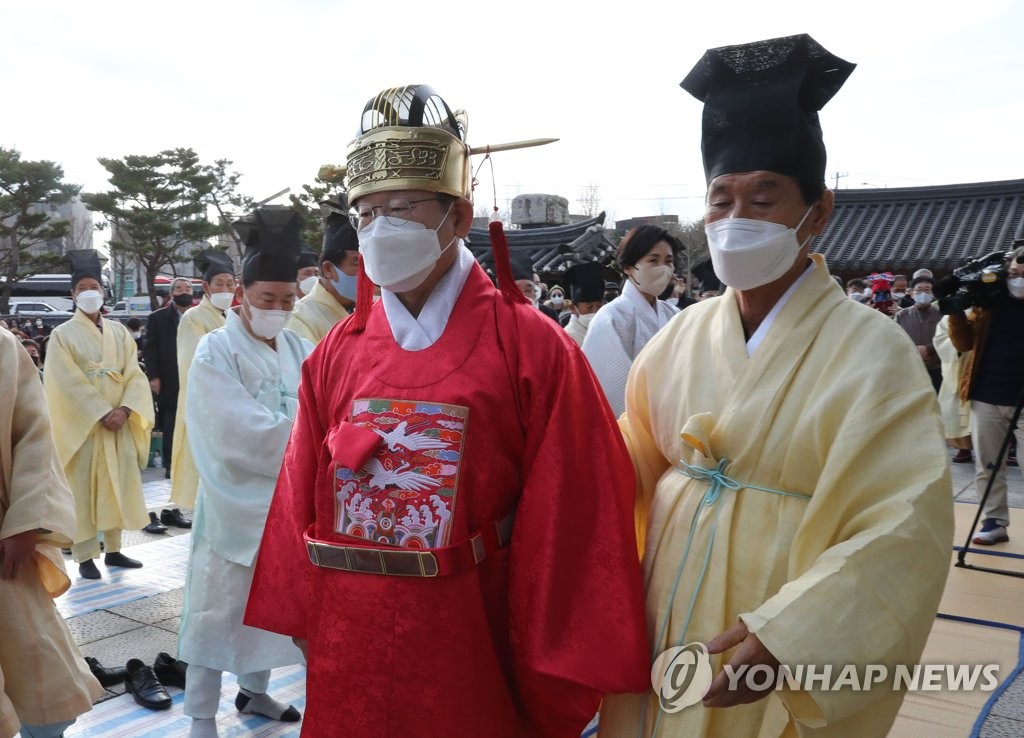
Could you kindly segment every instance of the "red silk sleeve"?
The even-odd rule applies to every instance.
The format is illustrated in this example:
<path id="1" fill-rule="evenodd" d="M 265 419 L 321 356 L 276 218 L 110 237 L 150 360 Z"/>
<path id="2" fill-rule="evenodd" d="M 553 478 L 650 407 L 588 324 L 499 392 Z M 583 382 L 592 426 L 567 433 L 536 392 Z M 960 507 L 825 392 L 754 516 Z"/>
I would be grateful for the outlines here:
<path id="1" fill-rule="evenodd" d="M 633 468 L 610 408 L 582 353 L 568 337 L 559 333 L 559 341 L 519 341 L 520 406 L 528 426 L 523 471 L 524 489 L 519 503 L 511 547 L 509 605 L 515 670 L 521 698 L 538 736 L 576 735 L 595 712 L 604 693 L 638 692 L 649 688 L 649 651 L 642 580 L 636 547 L 633 510 L 635 491 Z M 519 325 L 519 337 L 535 337 L 537 328 Z"/>

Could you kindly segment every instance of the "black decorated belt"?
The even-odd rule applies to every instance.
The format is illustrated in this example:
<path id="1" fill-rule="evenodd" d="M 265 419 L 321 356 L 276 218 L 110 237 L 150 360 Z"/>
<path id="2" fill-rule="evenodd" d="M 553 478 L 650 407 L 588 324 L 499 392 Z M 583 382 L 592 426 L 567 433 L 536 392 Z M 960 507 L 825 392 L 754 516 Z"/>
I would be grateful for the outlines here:
<path id="1" fill-rule="evenodd" d="M 312 538 L 308 529 L 304 536 L 309 559 L 315 566 L 342 571 L 390 576 L 432 577 L 459 574 L 471 569 L 510 542 L 515 516 L 514 512 L 485 526 L 463 541 L 446 547 L 431 549 L 383 548 L 329 543 Z"/>

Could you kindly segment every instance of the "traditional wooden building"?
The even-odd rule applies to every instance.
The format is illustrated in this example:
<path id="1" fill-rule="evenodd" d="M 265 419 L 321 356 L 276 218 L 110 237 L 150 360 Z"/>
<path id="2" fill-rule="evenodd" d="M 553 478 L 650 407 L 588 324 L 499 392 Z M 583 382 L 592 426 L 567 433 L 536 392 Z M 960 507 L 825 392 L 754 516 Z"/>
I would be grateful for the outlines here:
<path id="1" fill-rule="evenodd" d="M 1003 181 L 907 188 L 837 190 L 835 210 L 824 233 L 818 240 L 815 250 L 825 254 L 831 271 L 845 278 L 863 276 L 875 270 L 909 274 L 918 268 L 927 267 L 939 275 L 947 273 L 967 260 L 993 251 L 1010 249 L 1015 239 L 1024 239 L 1024 179 Z"/>

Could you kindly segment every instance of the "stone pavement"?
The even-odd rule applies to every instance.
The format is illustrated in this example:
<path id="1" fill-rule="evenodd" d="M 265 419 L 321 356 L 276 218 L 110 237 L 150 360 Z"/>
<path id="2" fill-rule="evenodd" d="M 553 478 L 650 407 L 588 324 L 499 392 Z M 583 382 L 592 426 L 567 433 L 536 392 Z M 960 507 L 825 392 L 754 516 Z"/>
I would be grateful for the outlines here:
<path id="1" fill-rule="evenodd" d="M 167 535 L 151 535 L 139 531 L 125 532 L 123 544 L 130 555 L 144 561 L 144 568 L 136 570 L 108 570 L 100 564 L 103 579 L 93 582 L 77 578 L 77 568 L 69 559 L 68 568 L 75 584 L 57 603 L 84 654 L 95 657 L 106 666 L 122 665 L 130 658 L 139 658 L 151 665 L 159 652 L 176 653 L 176 641 L 188 555 L 189 531 L 169 527 Z M 189 720 L 182 712 L 183 693 L 174 687 L 168 688 L 174 701 L 171 710 L 156 713 L 137 706 L 121 685 L 110 689 L 96 706 L 65 733 L 70 738 L 91 736 L 155 737 L 188 735 Z M 1024 734 L 1024 677 L 1019 666 L 1017 675 L 992 695 L 972 734 L 972 738 L 1022 738 Z M 300 726 L 237 713 L 233 705 L 236 688 L 233 676 L 225 674 L 218 723 L 221 736 L 299 736 Z M 304 709 L 305 669 L 300 666 L 274 670 L 269 691 L 278 699 Z M 163 479 L 162 469 L 143 472 L 147 507 L 157 513 L 167 505 L 170 484 Z M 976 501 L 973 485 L 973 465 L 953 465 L 955 500 L 962 502 Z M 1024 476 L 1019 469 L 1009 469 L 1010 506 L 1024 509 Z M 978 573 L 991 579 L 994 586 L 999 586 L 997 575 Z M 589 727 L 583 736 L 592 736 L 596 729 Z M 1020 657 L 1024 664 L 1024 645 Z"/>

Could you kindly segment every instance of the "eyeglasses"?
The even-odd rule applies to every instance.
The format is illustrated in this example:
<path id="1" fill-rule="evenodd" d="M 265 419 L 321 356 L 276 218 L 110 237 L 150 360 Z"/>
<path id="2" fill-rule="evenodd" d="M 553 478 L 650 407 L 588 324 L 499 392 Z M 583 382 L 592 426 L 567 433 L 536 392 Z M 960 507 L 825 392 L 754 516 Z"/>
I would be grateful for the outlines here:
<path id="1" fill-rule="evenodd" d="M 408 220 L 412 209 L 417 205 L 425 202 L 440 201 L 440 196 L 411 201 L 405 198 L 393 198 L 384 205 L 372 206 L 368 204 L 362 204 L 349 209 L 349 218 L 354 228 L 360 230 L 368 226 L 376 216 L 382 215 L 390 225 L 397 226 Z"/>

